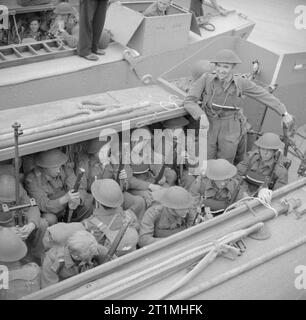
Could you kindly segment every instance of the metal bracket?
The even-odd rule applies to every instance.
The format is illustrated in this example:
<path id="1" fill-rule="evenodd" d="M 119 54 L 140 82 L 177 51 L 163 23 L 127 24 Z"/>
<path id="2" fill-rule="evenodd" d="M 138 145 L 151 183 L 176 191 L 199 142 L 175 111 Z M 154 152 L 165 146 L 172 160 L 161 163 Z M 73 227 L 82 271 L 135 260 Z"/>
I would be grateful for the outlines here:
<path id="1" fill-rule="evenodd" d="M 24 209 L 29 207 L 33 207 L 37 205 L 35 200 L 34 198 L 30 198 L 30 202 L 29 204 L 25 204 L 16 206 L 8 207 L 8 205 L 4 203 L 3 205 L 2 203 L 2 211 L 5 212 L 15 211 L 20 209 Z"/>
<path id="2" fill-rule="evenodd" d="M 239 249 L 241 253 L 245 252 L 247 248 L 247 247 L 244 241 L 242 240 L 244 239 L 241 239 L 232 244 L 235 248 Z"/>

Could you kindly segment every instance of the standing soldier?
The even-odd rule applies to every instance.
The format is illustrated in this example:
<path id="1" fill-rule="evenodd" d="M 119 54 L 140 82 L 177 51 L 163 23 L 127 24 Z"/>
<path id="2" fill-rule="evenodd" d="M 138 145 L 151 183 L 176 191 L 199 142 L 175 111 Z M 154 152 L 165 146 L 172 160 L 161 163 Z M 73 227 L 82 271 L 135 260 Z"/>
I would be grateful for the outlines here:
<path id="1" fill-rule="evenodd" d="M 129 191 L 134 181 L 131 167 L 125 164 L 119 173 L 119 165 L 112 163 L 112 157 L 109 156 L 110 144 L 100 140 L 98 138 L 89 141 L 87 145 L 87 152 L 80 155 L 79 167 L 86 169 L 87 179 L 87 190 L 90 190 L 91 186 L 95 179 L 104 179 L 125 180 L 125 190 L 123 190 L 124 197 L 123 208 L 124 210 L 131 209 L 140 219 L 143 215 L 146 207 L 144 199 L 141 197 L 136 195 L 132 195 Z"/>
<path id="2" fill-rule="evenodd" d="M 31 255 L 40 262 L 41 256 L 44 250 L 42 240 L 45 232 L 48 226 L 46 219 L 41 219 L 39 210 L 37 206 L 33 206 L 25 209 L 21 209 L 25 220 L 23 226 L 18 226 L 14 218 L 16 214 L 16 211 L 5 211 L 0 207 L 0 226 L 12 229 L 22 240 L 26 242 L 30 250 Z M 7 205 L 9 208 L 16 205 L 16 201 L 15 178 L 11 175 L 0 175 L 0 206 Z M 20 205 L 30 204 L 30 199 L 20 183 Z"/>
<path id="3" fill-rule="evenodd" d="M 223 158 L 233 163 L 241 137 L 246 135 L 246 119 L 241 110 L 242 95 L 245 95 L 258 101 L 269 107 L 282 116 L 282 120 L 285 125 L 289 126 L 293 120 L 292 116 L 288 113 L 285 106 L 275 97 L 267 91 L 250 80 L 239 75 L 233 73 L 235 65 L 242 63 L 236 53 L 228 49 L 224 49 L 219 51 L 211 62 L 216 64 L 215 72 L 203 74 L 191 87 L 185 100 L 184 106 L 187 112 L 197 121 L 201 117 L 208 127 L 209 125 L 207 151 L 208 159 Z M 201 99 L 201 107 L 197 104 Z"/>
<path id="4" fill-rule="evenodd" d="M 191 194 L 187 192 L 184 188 L 178 186 L 174 186 L 169 188 L 156 191 L 153 197 L 160 204 L 150 207 L 146 212 L 140 226 L 140 233 L 139 246 L 142 247 L 158 241 L 163 238 L 170 236 L 187 228 L 193 225 L 195 219 L 196 213 L 193 207 L 193 200 Z"/>
<path id="5" fill-rule="evenodd" d="M 238 172 L 241 176 L 245 176 L 245 180 L 247 185 L 248 193 L 253 195 L 259 188 L 259 192 L 258 196 L 269 203 L 271 200 L 272 194 L 271 190 L 277 189 L 287 184 L 288 182 L 288 161 L 284 156 L 280 154 L 280 149 L 284 148 L 284 143 L 280 140 L 279 136 L 273 133 L 264 133 L 255 143 L 258 149 L 249 152 L 244 160 L 237 165 Z M 269 180 L 267 186 L 266 183 L 267 179 Z"/>
<path id="6" fill-rule="evenodd" d="M 0 300 L 17 300 L 36 291 L 40 290 L 40 267 L 35 263 L 29 263 L 22 265 L 20 260 L 26 256 L 27 248 L 23 241 L 11 229 L 0 227 L 0 266 L 6 266 L 8 270 L 8 278 L 9 276 L 8 289 L 0 285 Z M 2 271 L 1 275 L 5 274 Z"/>
<path id="7" fill-rule="evenodd" d="M 203 204 L 206 208 L 205 212 L 210 213 L 214 216 L 221 214 L 229 205 L 242 197 L 242 191 L 240 191 L 240 183 L 237 177 L 237 168 L 226 160 L 224 159 L 220 159 L 216 160 L 208 160 L 205 175 L 199 175 L 191 186 L 190 191 L 195 199 L 195 204 L 197 208 L 202 208 Z"/>
<path id="8" fill-rule="evenodd" d="M 29 193 L 36 201 L 40 210 L 43 214 L 43 217 L 47 220 L 49 225 L 57 223 L 58 219 L 64 218 L 67 208 L 74 210 L 72 217 L 72 222 L 80 221 L 92 214 L 93 208 L 93 201 L 92 196 L 87 193 L 85 183 L 83 180 L 78 191 L 74 191 L 73 188 L 76 181 L 76 177 L 72 169 L 64 166 L 68 159 L 66 155 L 58 149 L 53 149 L 48 151 L 42 152 L 37 155 L 35 160 L 36 166 L 27 176 L 25 180 L 26 187 Z"/>
<path id="9" fill-rule="evenodd" d="M 84 230 L 74 232 L 63 246 L 56 246 L 47 251 L 42 267 L 41 287 L 44 288 L 57 283 L 87 270 L 95 267 L 102 262 L 107 253 L 107 249 L 104 247 L 98 244 L 94 236 L 90 233 Z"/>

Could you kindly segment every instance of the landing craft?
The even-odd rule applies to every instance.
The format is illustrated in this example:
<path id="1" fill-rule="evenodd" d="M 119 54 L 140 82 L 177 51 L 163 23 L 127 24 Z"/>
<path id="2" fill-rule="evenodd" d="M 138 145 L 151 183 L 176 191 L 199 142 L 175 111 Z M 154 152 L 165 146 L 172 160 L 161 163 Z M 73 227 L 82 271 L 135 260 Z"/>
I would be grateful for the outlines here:
<path id="1" fill-rule="evenodd" d="M 306 190 L 305 169 L 305 121 L 302 109 L 305 99 L 296 100 L 296 92 L 305 97 L 306 73 L 306 53 L 296 53 L 279 55 L 238 37 L 218 37 L 173 60 L 163 70 L 159 70 L 153 75 L 151 84 L 144 85 L 139 79 L 125 87 L 104 88 L 96 87 L 94 92 L 85 90 L 78 85 L 66 96 L 61 93 L 53 98 L 44 95 L 43 87 L 39 87 L 38 79 L 31 80 L 29 84 L 43 90 L 32 104 L 24 87 L 25 104 L 21 104 L 21 100 L 9 104 L 1 111 L 0 160 L 12 159 L 14 152 L 11 125 L 16 119 L 21 123 L 24 133 L 20 138 L 20 156 L 28 155 L 55 147 L 69 145 L 97 137 L 102 129 L 114 128 L 120 131 L 122 120 L 130 120 L 131 127 L 139 127 L 187 114 L 181 105 L 191 78 L 191 66 L 199 60 L 209 58 L 211 53 L 221 48 L 234 49 L 243 61 L 238 71 L 252 77 L 254 61 L 258 61 L 262 71 L 253 76 L 255 81 L 275 93 L 287 105 L 289 112 L 296 115 L 299 128 L 296 135 L 291 138 L 291 146 L 289 155 L 292 159 L 290 170 L 290 184 L 274 192 L 272 206 L 267 208 L 254 199 L 246 205 L 242 204 L 220 216 L 202 223 L 163 240 L 30 295 L 24 299 L 136 299 L 250 299 L 291 299 L 304 298 L 301 281 L 301 266 L 306 265 L 305 254 L 305 194 Z M 249 136 L 250 144 L 253 136 L 268 129 L 279 133 L 279 119 L 275 120 L 274 115 L 265 112 L 265 107 L 245 99 L 244 111 L 251 124 Z M 262 228 L 264 222 L 269 228 L 272 236 L 265 240 L 257 240 L 251 235 Z M 138 77 L 128 66 L 126 61 L 120 60 L 111 67 L 125 65 L 125 80 Z M 89 70 L 85 69 L 64 75 L 77 79 Z M 63 80 L 61 76 L 41 78 L 41 82 L 53 80 L 54 85 Z M 169 57 L 181 53 L 187 48 L 165 53 Z M 48 63 L 44 61 L 13 67 L 18 68 Z M 68 57 L 48 60 L 57 62 L 79 57 Z M 161 55 L 157 54 L 147 59 L 153 63 Z M 145 73 L 152 73 L 152 64 L 148 63 Z M 188 284 L 180 283 L 179 279 L 188 279 Z"/>

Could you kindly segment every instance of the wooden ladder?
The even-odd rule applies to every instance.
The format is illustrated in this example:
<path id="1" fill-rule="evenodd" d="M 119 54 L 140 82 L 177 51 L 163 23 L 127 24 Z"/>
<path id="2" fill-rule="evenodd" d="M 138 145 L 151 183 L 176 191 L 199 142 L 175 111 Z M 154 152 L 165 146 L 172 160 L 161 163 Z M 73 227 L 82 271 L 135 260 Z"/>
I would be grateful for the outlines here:
<path id="1" fill-rule="evenodd" d="M 69 56 L 76 54 L 76 49 L 70 48 L 64 40 L 58 39 L 52 40 L 46 40 L 23 44 L 0 47 L 0 69 L 15 66 L 41 61 L 58 58 Z"/>

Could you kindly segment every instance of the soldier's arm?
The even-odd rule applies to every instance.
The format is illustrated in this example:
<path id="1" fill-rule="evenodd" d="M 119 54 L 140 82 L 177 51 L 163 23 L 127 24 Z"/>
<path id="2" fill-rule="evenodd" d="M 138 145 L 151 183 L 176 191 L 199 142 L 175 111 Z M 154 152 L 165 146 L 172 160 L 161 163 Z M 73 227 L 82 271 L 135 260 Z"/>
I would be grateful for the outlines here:
<path id="1" fill-rule="evenodd" d="M 194 206 L 196 207 L 200 205 L 201 197 L 201 189 L 200 191 L 201 185 L 201 179 L 203 179 L 199 176 L 198 176 L 195 181 L 191 184 L 189 192 L 190 192 L 194 200 Z"/>
<path id="2" fill-rule="evenodd" d="M 27 219 L 27 223 L 34 223 L 36 228 L 39 226 L 40 214 L 39 208 L 36 206 L 37 207 L 32 207 L 24 209 L 25 214 Z M 28 204 L 30 203 L 30 199 L 27 194 L 25 190 L 22 187 L 21 203 L 24 204 Z"/>
<path id="3" fill-rule="evenodd" d="M 184 107 L 187 112 L 196 120 L 198 120 L 201 116 L 206 114 L 198 104 L 198 102 L 200 99 L 205 86 L 205 74 L 204 74 L 197 80 L 192 84 L 188 92 L 188 94 L 184 101 Z"/>
<path id="4" fill-rule="evenodd" d="M 72 169 L 73 168 L 65 168 L 65 172 L 66 176 L 65 182 L 68 189 L 68 190 L 72 190 L 76 181 L 77 178 L 75 174 Z M 81 180 L 80 186 L 78 192 L 79 190 L 80 198 L 84 202 L 87 195 L 87 179 L 85 179 L 84 176 Z"/>
<path id="5" fill-rule="evenodd" d="M 145 246 L 158 241 L 159 239 L 154 237 L 154 234 L 155 222 L 160 212 L 153 207 L 150 207 L 145 213 L 141 222 L 139 236 L 139 243 L 138 243 L 140 247 L 144 247 Z"/>
<path id="6" fill-rule="evenodd" d="M 41 278 L 41 287 L 42 289 L 59 282 L 59 277 L 55 269 L 55 257 L 51 248 L 47 253 L 44 259 L 42 267 Z"/>
<path id="7" fill-rule="evenodd" d="M 28 192 L 31 197 L 35 198 L 36 201 L 39 208 L 42 212 L 47 212 L 51 213 L 56 214 L 62 211 L 65 207 L 65 205 L 61 204 L 60 199 L 62 198 L 54 199 L 56 200 L 51 200 L 49 199 L 47 194 L 42 188 L 39 184 L 37 178 L 33 175 L 35 174 L 30 173 L 26 178 L 25 181 L 25 185 Z"/>
<path id="8" fill-rule="evenodd" d="M 68 46 L 72 48 L 76 48 L 78 43 L 79 31 L 79 30 L 78 26 L 77 26 L 73 28 L 71 36 L 67 31 L 65 31 L 62 33 L 63 39 L 67 42 Z"/>
<path id="9" fill-rule="evenodd" d="M 244 176 L 246 173 L 248 166 L 249 159 L 249 155 L 248 155 L 246 156 L 245 156 L 244 160 L 243 160 L 239 163 L 238 164 L 236 167 L 237 167 L 238 173 L 240 176 Z"/>
<path id="10" fill-rule="evenodd" d="M 284 114 L 287 111 L 285 105 L 278 99 L 277 98 L 262 87 L 257 85 L 249 79 L 244 78 L 240 81 L 242 81 L 242 93 L 266 105 L 272 109 L 280 115 Z"/>

